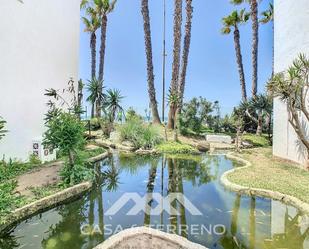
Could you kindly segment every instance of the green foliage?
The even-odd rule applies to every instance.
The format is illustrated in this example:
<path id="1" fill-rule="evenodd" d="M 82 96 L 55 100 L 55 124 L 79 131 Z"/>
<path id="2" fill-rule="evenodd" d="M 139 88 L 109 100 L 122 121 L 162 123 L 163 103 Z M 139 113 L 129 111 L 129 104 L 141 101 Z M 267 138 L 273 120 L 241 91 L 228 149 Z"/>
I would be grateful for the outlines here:
<path id="1" fill-rule="evenodd" d="M 108 91 L 107 89 L 106 97 L 103 105 L 103 109 L 109 118 L 111 122 L 114 122 L 116 119 L 117 115 L 121 114 L 121 116 L 124 112 L 122 105 L 121 107 L 121 102 L 124 97 L 123 95 L 122 97 L 120 90 L 116 89 L 109 89 Z"/>
<path id="2" fill-rule="evenodd" d="M 15 181 L 8 181 L 0 185 L 0 224 L 5 222 L 6 221 L 2 218 L 9 213 L 14 209 L 21 206 L 24 203 L 25 199 L 19 196 L 14 193 L 15 189 L 17 186 L 17 182 Z"/>
<path id="3" fill-rule="evenodd" d="M 36 200 L 38 200 L 47 196 L 54 194 L 62 189 L 57 185 L 46 185 L 48 186 L 34 187 L 30 188 L 31 191 L 34 195 Z"/>
<path id="4" fill-rule="evenodd" d="M 94 131 L 99 130 L 101 127 L 100 123 L 100 119 L 98 118 L 91 118 L 90 123 L 90 129 Z"/>
<path id="5" fill-rule="evenodd" d="M 6 121 L 1 118 L 1 115 L 0 117 L 0 140 L 4 137 L 6 132 L 7 132 L 5 129 L 5 127 Z"/>
<path id="6" fill-rule="evenodd" d="M 83 146 L 85 142 L 84 137 L 84 130 L 85 132 L 84 126 L 80 120 L 74 115 L 69 113 L 61 112 L 60 114 L 53 117 L 47 122 L 46 127 L 47 125 L 47 130 L 44 134 L 44 145 L 52 149 L 59 149 L 62 154 L 67 155 L 71 152 L 79 149 Z"/>
<path id="7" fill-rule="evenodd" d="M 206 124 L 211 122 L 212 118 L 213 117 L 209 114 L 213 112 L 213 104 L 205 99 L 205 98 L 200 97 L 198 98 L 194 98 L 190 101 L 187 103 L 183 104 L 183 109 L 181 115 L 179 119 L 180 127 L 180 132 L 184 135 L 188 133 L 188 129 L 191 130 L 196 133 L 200 133 L 204 124 L 205 126 Z"/>
<path id="8" fill-rule="evenodd" d="M 235 10 L 230 15 L 223 18 L 222 20 L 223 26 L 222 31 L 221 29 L 222 34 L 230 34 L 232 30 L 232 27 L 236 27 L 240 24 L 244 24 L 245 23 L 249 20 L 250 16 L 250 13 L 246 12 L 245 8 L 239 11 L 239 12 Z"/>
<path id="9" fill-rule="evenodd" d="M 79 155 L 77 155 L 74 160 L 74 164 L 73 166 L 69 163 L 71 162 L 66 161 L 64 166 L 60 174 L 62 181 L 61 185 L 66 186 L 71 186 L 86 181 L 92 181 L 94 178 L 94 171 L 90 167 L 86 167 L 88 166 L 83 157 Z"/>
<path id="10" fill-rule="evenodd" d="M 135 118 L 143 120 L 142 119 L 142 118 L 131 106 L 127 111 L 125 116 L 126 118 L 126 120 L 136 119 Z"/>
<path id="11" fill-rule="evenodd" d="M 83 158 L 89 158 L 97 156 L 106 152 L 107 151 L 103 148 L 102 147 L 98 147 L 98 148 L 87 150 L 83 150 L 78 152 L 78 155 Z"/>
<path id="12" fill-rule="evenodd" d="M 133 143 L 136 148 L 140 148 L 149 149 L 154 148 L 155 145 L 159 144 L 162 140 L 162 138 L 160 134 L 160 130 L 156 126 L 152 125 L 144 124 L 142 120 L 137 117 L 135 117 L 126 121 L 126 123 L 118 127 L 118 129 L 122 141 L 127 140 Z"/>
<path id="13" fill-rule="evenodd" d="M 12 179 L 13 178 L 30 170 L 40 166 L 41 165 L 41 161 L 37 159 L 37 157 L 30 156 L 29 161 L 30 162 L 22 163 L 24 162 L 15 161 L 11 159 L 7 162 L 3 161 L 0 162 L 0 182 L 1 182 Z"/>
<path id="14" fill-rule="evenodd" d="M 221 120 L 221 124 L 220 126 L 222 131 L 229 133 L 235 133 L 236 131 L 235 123 L 232 117 L 228 115 L 227 115 Z"/>
<path id="15" fill-rule="evenodd" d="M 187 144 L 183 144 L 178 142 L 168 142 L 160 144 L 155 148 L 160 152 L 162 153 L 175 154 L 195 154 L 199 152 L 194 148 L 191 146 Z"/>
<path id="16" fill-rule="evenodd" d="M 246 141 L 247 141 L 256 147 L 266 147 L 270 146 L 270 143 L 267 136 L 265 135 L 260 136 L 253 134 L 246 134 L 244 135 L 243 136 L 243 140 Z"/>

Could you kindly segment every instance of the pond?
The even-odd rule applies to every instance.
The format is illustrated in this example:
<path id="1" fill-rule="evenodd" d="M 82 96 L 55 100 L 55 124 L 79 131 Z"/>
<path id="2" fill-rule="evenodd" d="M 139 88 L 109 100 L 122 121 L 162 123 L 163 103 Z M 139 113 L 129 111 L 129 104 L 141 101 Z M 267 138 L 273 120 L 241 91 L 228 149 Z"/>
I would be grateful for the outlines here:
<path id="1" fill-rule="evenodd" d="M 294 208 L 273 200 L 256 197 L 242 196 L 226 190 L 220 183 L 220 177 L 222 173 L 234 167 L 240 166 L 221 155 L 177 156 L 136 156 L 115 154 L 110 158 L 95 165 L 96 171 L 96 185 L 92 191 L 78 200 L 39 214 L 22 222 L 8 235 L 0 240 L 0 249 L 40 249 L 90 249 L 100 243 L 113 234 L 127 228 L 144 225 L 165 231 L 178 233 L 192 241 L 210 248 L 234 249 L 239 248 L 262 249 L 274 248 L 309 249 L 309 232 L 308 221 Z"/>

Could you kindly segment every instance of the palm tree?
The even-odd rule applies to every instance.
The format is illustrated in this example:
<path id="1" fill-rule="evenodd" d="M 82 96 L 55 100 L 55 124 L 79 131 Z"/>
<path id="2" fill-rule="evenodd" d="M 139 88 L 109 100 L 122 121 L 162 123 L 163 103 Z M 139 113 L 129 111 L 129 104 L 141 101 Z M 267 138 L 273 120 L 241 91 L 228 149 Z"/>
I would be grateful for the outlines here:
<path id="1" fill-rule="evenodd" d="M 272 22 L 272 29 L 274 34 L 274 27 L 273 23 L 274 17 L 274 7 L 272 3 L 269 4 L 269 9 L 265 11 L 262 12 L 262 19 L 261 17 L 260 21 L 262 24 L 266 24 L 270 22 Z M 272 48 L 272 76 L 274 76 L 274 45 Z"/>
<path id="2" fill-rule="evenodd" d="M 6 121 L 1 118 L 3 117 L 0 117 L 0 140 L 4 137 L 6 132 L 8 131 L 4 130 L 6 122 Z"/>
<path id="3" fill-rule="evenodd" d="M 93 0 L 95 12 L 99 16 L 101 25 L 101 38 L 99 66 L 99 72 L 98 79 L 102 84 L 100 87 L 102 91 L 103 89 L 104 66 L 105 60 L 106 38 L 108 19 L 108 14 L 109 14 L 114 10 L 117 0 Z M 101 109 L 102 103 L 100 99 L 96 104 L 97 116 L 100 117 L 101 115 Z M 93 6 L 92 1 L 90 0 L 82 0 L 81 6 Z"/>
<path id="4" fill-rule="evenodd" d="M 181 43 L 181 36 L 182 14 L 182 0 L 175 0 L 174 3 L 175 7 L 174 14 L 174 42 L 173 57 L 172 74 L 172 78 L 170 87 L 170 91 L 172 95 L 178 95 L 178 87 L 179 75 L 180 65 Z M 169 112 L 168 117 L 168 126 L 167 124 L 168 129 L 174 129 L 175 127 L 176 121 L 175 119 L 177 106 L 172 103 L 171 103 Z"/>
<path id="5" fill-rule="evenodd" d="M 106 97 L 104 103 L 104 109 L 108 111 L 109 119 L 110 117 L 110 122 L 114 122 L 118 113 L 124 113 L 124 110 L 122 106 L 121 107 L 121 102 L 124 97 L 123 95 L 122 97 L 120 90 L 116 89 L 109 89 L 106 94 Z"/>
<path id="6" fill-rule="evenodd" d="M 148 91 L 153 117 L 153 123 L 161 124 L 159 123 L 161 123 L 158 111 L 156 96 L 156 92 L 154 84 L 154 71 L 153 67 L 152 50 L 151 32 L 150 21 L 149 11 L 148 0 L 141 0 L 141 10 L 143 18 L 144 26 L 144 33 L 145 45 L 147 64 L 147 75 L 148 87 Z"/>
<path id="7" fill-rule="evenodd" d="M 253 65 L 252 72 L 252 97 L 255 98 L 257 94 L 258 74 L 258 52 L 259 34 L 259 30 L 258 9 L 258 0 L 231 0 L 232 3 L 237 5 L 242 3 L 247 2 L 250 4 L 250 10 L 252 22 L 252 30 L 253 34 L 252 41 L 252 67 Z"/>
<path id="8" fill-rule="evenodd" d="M 95 78 L 96 76 L 96 32 L 99 28 L 101 24 L 96 12 L 93 8 L 89 7 L 86 9 L 86 13 L 89 17 L 89 19 L 86 17 L 82 17 L 82 19 L 85 25 L 85 30 L 83 31 L 90 33 L 90 38 L 91 58 L 91 78 Z"/>
<path id="9" fill-rule="evenodd" d="M 192 0 L 186 0 L 186 16 L 185 33 L 183 50 L 182 59 L 181 71 L 180 75 L 179 86 L 178 93 L 179 91 L 179 101 L 178 112 L 181 112 L 183 100 L 185 86 L 187 69 L 190 46 L 191 38 L 192 17 L 193 13 Z"/>
<path id="10" fill-rule="evenodd" d="M 234 11 L 228 16 L 223 18 L 223 22 L 224 28 L 223 26 L 222 33 L 225 34 L 230 34 L 232 31 L 232 27 L 234 30 L 234 39 L 236 55 L 237 62 L 240 80 L 241 89 L 242 95 L 242 101 L 245 102 L 247 101 L 246 83 L 243 63 L 241 50 L 239 25 L 247 22 L 249 18 L 249 14 L 247 13 L 246 13 L 245 9 L 243 9 L 239 12 L 238 11 Z"/>
<path id="11" fill-rule="evenodd" d="M 102 84 L 98 79 L 94 78 L 92 80 L 88 80 L 88 83 L 86 89 L 89 93 L 89 95 L 87 99 L 92 105 L 91 114 L 91 118 L 94 118 L 95 116 L 95 107 L 99 100 L 100 100 L 101 103 L 104 98 L 104 95 L 101 90 L 101 87 L 100 87 Z"/>
<path id="12" fill-rule="evenodd" d="M 250 104 L 257 114 L 257 119 L 253 117 L 250 114 L 251 119 L 257 123 L 257 127 L 256 134 L 258 135 L 262 135 L 263 127 L 263 121 L 266 115 L 267 116 L 271 117 L 273 107 L 272 106 L 272 99 L 271 97 L 266 95 L 261 94 L 259 95 L 258 95 L 250 101 Z"/>

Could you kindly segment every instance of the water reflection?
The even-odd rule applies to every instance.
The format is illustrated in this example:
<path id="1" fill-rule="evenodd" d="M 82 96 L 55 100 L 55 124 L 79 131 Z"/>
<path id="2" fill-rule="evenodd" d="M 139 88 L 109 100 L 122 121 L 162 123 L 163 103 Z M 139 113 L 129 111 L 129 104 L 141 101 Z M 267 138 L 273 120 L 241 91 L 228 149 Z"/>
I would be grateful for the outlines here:
<path id="1" fill-rule="evenodd" d="M 127 228 L 133 225 L 146 225 L 151 226 L 160 225 L 164 229 L 169 225 L 175 227 L 175 232 L 193 241 L 204 245 L 209 248 L 230 249 L 274 249 L 278 248 L 309 249 L 309 227 L 304 218 L 296 209 L 268 199 L 242 196 L 225 190 L 219 183 L 220 174 L 233 167 L 232 163 L 223 156 L 192 156 L 188 157 L 148 156 L 135 157 L 127 154 L 125 155 L 117 155 L 101 163 L 94 165 L 96 173 L 96 182 L 91 193 L 79 200 L 62 206 L 33 217 L 19 224 L 12 233 L 0 239 L 0 248 L 6 249 L 21 248 L 68 249 L 75 248 L 90 249 L 102 242 L 114 232 L 120 231 L 119 224 L 123 228 Z M 155 201 L 152 197 L 154 193 L 159 193 L 165 197 L 175 192 L 184 194 L 203 214 L 203 216 L 195 216 L 188 212 L 182 204 L 184 200 L 178 200 L 170 199 L 169 205 L 177 210 L 180 215 L 169 215 L 166 211 L 159 215 L 150 215 L 152 208 L 162 204 Z M 129 201 L 114 217 L 103 214 L 126 192 L 135 192 L 142 196 L 148 193 L 148 197 L 145 201 L 145 209 L 150 212 L 141 212 L 137 215 L 131 216 L 126 215 L 134 203 Z M 209 233 L 192 232 L 191 226 L 211 228 L 217 224 L 225 225 L 226 230 L 216 234 L 213 230 Z M 83 235 L 79 229 L 84 226 L 87 233 Z"/>

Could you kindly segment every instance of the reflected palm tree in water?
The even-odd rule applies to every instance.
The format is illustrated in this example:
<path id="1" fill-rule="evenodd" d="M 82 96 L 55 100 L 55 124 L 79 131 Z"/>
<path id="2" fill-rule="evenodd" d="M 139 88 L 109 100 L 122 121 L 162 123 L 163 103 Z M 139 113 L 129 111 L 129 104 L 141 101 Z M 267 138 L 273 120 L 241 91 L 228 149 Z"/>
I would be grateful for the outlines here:
<path id="1" fill-rule="evenodd" d="M 149 171 L 149 176 L 147 184 L 147 194 L 148 194 L 145 205 L 145 209 L 144 224 L 145 226 L 149 226 L 150 224 L 151 218 L 150 214 L 151 208 L 153 201 L 152 195 L 154 190 L 156 176 L 157 174 L 157 161 L 152 161 L 150 170 Z"/>
<path id="2" fill-rule="evenodd" d="M 220 238 L 218 242 L 214 243 L 213 247 L 217 247 L 217 243 L 218 244 L 223 247 L 221 248 L 228 249 L 246 249 L 247 247 L 246 245 L 242 243 L 242 241 L 238 239 L 237 235 L 238 231 L 238 220 L 241 203 L 241 195 L 237 194 L 235 199 L 231 217 L 231 225 L 230 230 L 227 230 L 224 235 Z"/>
<path id="3" fill-rule="evenodd" d="M 100 186 L 102 185 L 105 190 L 109 192 L 113 192 L 117 191 L 118 188 L 120 183 L 120 176 L 121 170 L 117 166 L 114 160 L 114 158 L 111 158 L 107 161 L 109 162 L 107 168 L 101 174 L 100 172 L 101 177 L 101 181 Z"/>

